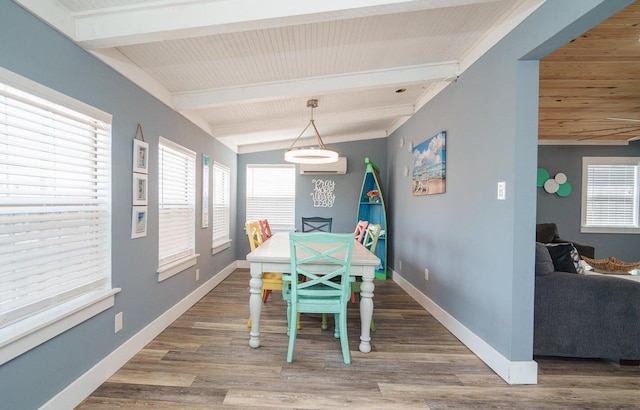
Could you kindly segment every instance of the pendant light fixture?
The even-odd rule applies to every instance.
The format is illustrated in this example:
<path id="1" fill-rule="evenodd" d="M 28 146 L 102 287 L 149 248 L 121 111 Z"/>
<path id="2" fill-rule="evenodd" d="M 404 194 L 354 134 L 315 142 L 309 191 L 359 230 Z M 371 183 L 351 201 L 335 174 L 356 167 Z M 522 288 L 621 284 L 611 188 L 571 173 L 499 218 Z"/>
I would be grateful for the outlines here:
<path id="1" fill-rule="evenodd" d="M 317 107 L 318 103 L 317 99 L 311 99 L 307 101 L 307 107 L 311 107 L 311 118 L 309 123 L 294 141 L 285 153 L 285 160 L 288 162 L 303 164 L 323 164 L 337 162 L 338 160 L 338 154 L 336 151 L 326 148 L 315 125 L 313 117 L 313 109 Z M 294 148 L 294 146 L 308 128 L 312 126 L 316 137 L 317 143 L 317 147 L 308 147 Z"/>

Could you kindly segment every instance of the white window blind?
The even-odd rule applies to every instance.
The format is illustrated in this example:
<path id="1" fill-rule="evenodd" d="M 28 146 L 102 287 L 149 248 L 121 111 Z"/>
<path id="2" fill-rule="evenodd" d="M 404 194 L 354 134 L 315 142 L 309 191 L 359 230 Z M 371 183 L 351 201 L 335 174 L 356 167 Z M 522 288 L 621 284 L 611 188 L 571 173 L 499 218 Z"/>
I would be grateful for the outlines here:
<path id="1" fill-rule="evenodd" d="M 257 165 L 248 164 L 247 169 L 246 202 L 246 217 L 249 222 L 261 219 L 268 219 L 271 229 L 275 231 L 295 231 L 295 165 L 267 165 L 261 164 Z"/>
<path id="2" fill-rule="evenodd" d="M 0 83 L 0 328 L 80 297 L 100 289 L 111 289 L 111 185 L 110 174 L 111 152 L 110 116 L 76 101 L 73 109 Z"/>
<path id="3" fill-rule="evenodd" d="M 159 266 L 177 261 L 195 254 L 195 197 L 196 153 L 164 138 L 160 137 L 159 144 Z"/>
<path id="4" fill-rule="evenodd" d="M 214 161 L 213 168 L 213 208 L 212 241 L 213 247 L 229 241 L 230 237 L 229 233 L 230 225 L 230 169 L 222 164 Z"/>
<path id="5" fill-rule="evenodd" d="M 616 158 L 584 157 L 583 162 L 583 228 L 619 228 L 623 229 L 638 228 L 638 186 L 639 158 Z"/>

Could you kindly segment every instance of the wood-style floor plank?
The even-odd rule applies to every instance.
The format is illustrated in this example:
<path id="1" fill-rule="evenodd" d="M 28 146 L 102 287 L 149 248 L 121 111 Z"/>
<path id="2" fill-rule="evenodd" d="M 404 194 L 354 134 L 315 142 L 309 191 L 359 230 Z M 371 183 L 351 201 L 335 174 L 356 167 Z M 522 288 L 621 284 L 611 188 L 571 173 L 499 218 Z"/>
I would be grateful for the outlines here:
<path id="1" fill-rule="evenodd" d="M 279 293 L 275 291 L 263 307 L 261 326 L 261 348 L 253 349 L 248 346 L 249 330 L 246 326 L 248 317 L 249 275 L 246 270 L 237 270 L 151 342 L 80 405 L 77 409 L 259 409 L 266 408 L 289 409 L 500 409 L 640 409 L 640 367 L 619 365 L 601 360 L 574 359 L 545 357 L 535 358 L 539 365 L 539 384 L 532 386 L 509 386 L 392 281 L 376 281 L 374 318 L 378 329 L 372 335 L 372 351 L 367 354 L 359 352 L 359 312 L 357 303 L 349 307 L 349 341 L 352 357 L 351 365 L 343 364 L 339 341 L 333 337 L 333 330 L 320 330 L 320 315 L 304 314 L 293 363 L 287 365 L 286 306 Z"/>

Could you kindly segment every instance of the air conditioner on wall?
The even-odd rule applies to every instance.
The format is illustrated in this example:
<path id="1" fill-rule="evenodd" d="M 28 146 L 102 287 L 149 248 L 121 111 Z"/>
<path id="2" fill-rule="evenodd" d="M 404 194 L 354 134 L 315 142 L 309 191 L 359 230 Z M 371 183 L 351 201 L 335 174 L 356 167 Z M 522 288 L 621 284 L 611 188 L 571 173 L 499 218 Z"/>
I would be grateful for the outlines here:
<path id="1" fill-rule="evenodd" d="M 319 174 L 346 174 L 347 168 L 347 157 L 339 157 L 337 162 L 326 164 L 299 164 L 300 174 L 304 175 Z"/>

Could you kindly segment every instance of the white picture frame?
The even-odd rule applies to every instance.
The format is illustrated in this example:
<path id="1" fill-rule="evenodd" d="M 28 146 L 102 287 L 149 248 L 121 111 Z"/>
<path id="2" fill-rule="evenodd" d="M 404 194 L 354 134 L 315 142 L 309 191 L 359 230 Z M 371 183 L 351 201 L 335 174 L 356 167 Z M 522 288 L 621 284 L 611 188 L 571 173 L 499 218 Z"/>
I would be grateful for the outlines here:
<path id="1" fill-rule="evenodd" d="M 133 173 L 132 197 L 134 206 L 139 205 L 148 205 L 148 174 Z"/>
<path id="2" fill-rule="evenodd" d="M 134 239 L 147 236 L 148 206 L 132 206 L 132 225 L 131 238 Z"/>
<path id="3" fill-rule="evenodd" d="M 141 140 L 134 139 L 133 150 L 133 172 L 147 174 L 148 172 L 149 148 L 149 144 Z"/>

